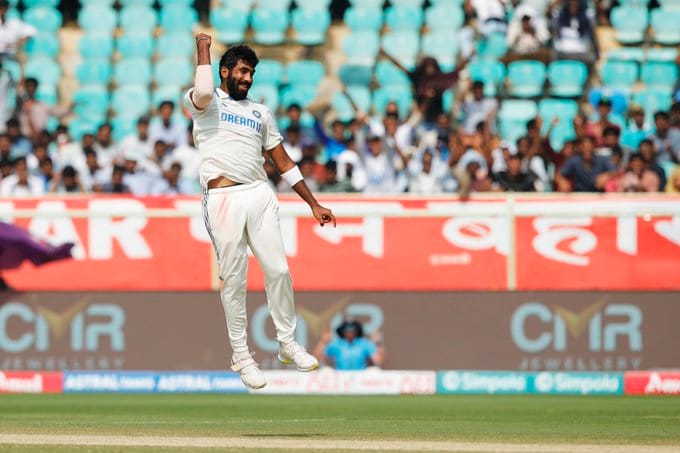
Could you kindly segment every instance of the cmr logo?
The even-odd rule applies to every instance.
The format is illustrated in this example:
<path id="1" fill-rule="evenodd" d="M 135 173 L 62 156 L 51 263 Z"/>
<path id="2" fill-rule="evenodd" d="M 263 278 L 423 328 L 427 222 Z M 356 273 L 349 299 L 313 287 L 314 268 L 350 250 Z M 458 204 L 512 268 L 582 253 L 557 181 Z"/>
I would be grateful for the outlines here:
<path id="1" fill-rule="evenodd" d="M 0 352 L 13 353 L 21 353 L 32 349 L 38 352 L 49 351 L 51 339 L 60 339 L 69 331 L 71 351 L 98 351 L 102 338 L 107 338 L 113 351 L 124 351 L 124 332 L 125 314 L 121 306 L 110 304 L 88 304 L 84 302 L 76 303 L 60 314 L 44 307 L 32 307 L 23 303 L 11 302 L 0 307 Z"/>
<path id="2" fill-rule="evenodd" d="M 550 348 L 554 351 L 565 351 L 568 343 L 568 332 L 575 340 L 587 331 L 589 351 L 594 352 L 605 351 L 609 352 L 617 350 L 617 343 L 619 339 L 627 342 L 630 351 L 642 351 L 642 339 L 641 328 L 643 317 L 640 307 L 630 304 L 607 304 L 605 298 L 580 312 L 576 313 L 559 306 L 552 308 L 540 303 L 526 303 L 517 308 L 512 316 L 510 329 L 512 338 L 517 347 L 526 353 L 538 353 Z M 538 324 L 538 328 L 528 329 L 528 324 Z"/>

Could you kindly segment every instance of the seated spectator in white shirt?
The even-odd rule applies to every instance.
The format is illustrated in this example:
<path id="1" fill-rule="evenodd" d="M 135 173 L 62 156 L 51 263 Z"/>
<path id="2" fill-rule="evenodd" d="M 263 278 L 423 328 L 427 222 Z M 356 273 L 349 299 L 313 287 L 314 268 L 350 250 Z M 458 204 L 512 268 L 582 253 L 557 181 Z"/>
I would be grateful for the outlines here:
<path id="1" fill-rule="evenodd" d="M 487 120 L 489 117 L 494 115 L 498 109 L 498 103 L 497 99 L 489 97 L 485 97 L 484 92 L 484 82 L 477 80 L 473 81 L 469 96 L 462 104 L 461 111 L 463 118 L 465 132 L 469 134 L 474 134 L 479 123 Z"/>
<path id="2" fill-rule="evenodd" d="M 156 175 L 154 175 L 145 170 L 141 165 L 145 158 L 146 157 L 132 153 L 127 153 L 124 157 L 124 163 L 125 173 L 123 179 L 123 183 L 129 188 L 131 193 L 136 196 L 144 196 L 149 194 L 152 186 L 160 178 Z"/>
<path id="3" fill-rule="evenodd" d="M 35 176 L 39 177 L 43 183 L 44 191 L 47 192 L 51 189 L 52 183 L 55 178 L 55 174 L 53 162 L 50 157 L 44 157 L 39 164 L 39 172 Z"/>
<path id="4" fill-rule="evenodd" d="M 162 177 L 165 170 L 169 169 L 171 162 L 168 161 L 170 157 L 167 144 L 161 140 L 157 140 L 153 146 L 153 153 L 142 160 L 139 164 L 140 168 L 155 176 Z"/>
<path id="5" fill-rule="evenodd" d="M 160 195 L 177 195 L 186 194 L 187 192 L 180 177 L 182 170 L 181 164 L 177 162 L 173 162 L 168 170 L 163 173 L 163 177 L 154 183 L 151 188 L 151 195 L 159 196 Z"/>
<path id="6" fill-rule="evenodd" d="M 160 121 L 152 121 L 149 128 L 149 139 L 152 144 L 159 140 L 163 140 L 171 149 L 177 146 L 183 145 L 187 143 L 187 137 L 185 128 L 180 124 L 172 121 L 175 105 L 172 101 L 162 101 L 159 108 Z"/>
<path id="7" fill-rule="evenodd" d="M 501 0 L 466 0 L 464 3 L 464 10 L 469 13 L 473 11 L 478 20 L 478 26 L 481 33 L 486 37 L 493 33 L 505 33 L 507 26 L 505 6 L 505 1 Z"/>
<path id="8" fill-rule="evenodd" d="M 51 184 L 50 192 L 55 193 L 66 194 L 85 193 L 86 191 L 82 185 L 77 171 L 71 166 L 67 166 L 62 169 L 62 171 L 56 175 Z"/>
<path id="9" fill-rule="evenodd" d="M 554 45 L 558 59 L 576 59 L 581 60 L 589 64 L 599 60 L 599 47 L 595 33 L 593 19 L 589 15 L 589 11 L 585 0 L 567 0 L 559 13 L 555 22 L 554 41 Z"/>
<path id="10" fill-rule="evenodd" d="M 102 166 L 109 166 L 119 159 L 117 146 L 114 144 L 112 136 L 112 126 L 108 123 L 104 123 L 98 128 L 93 148 L 96 151 L 99 162 Z"/>
<path id="11" fill-rule="evenodd" d="M 535 16 L 530 14 L 527 11 L 520 17 L 515 16 L 509 25 L 507 37 L 507 42 L 509 49 L 508 53 L 502 61 L 506 64 L 514 60 L 525 59 L 538 60 L 546 63 L 550 61 L 550 51 L 545 47 L 550 37 L 550 35 L 544 21 L 537 20 Z"/>
<path id="12" fill-rule="evenodd" d="M 194 144 L 192 130 L 192 125 L 190 124 L 187 130 L 187 144 L 175 147 L 168 156 L 169 163 L 176 162 L 180 163 L 182 169 L 180 178 L 187 193 L 200 193 L 201 189 L 198 177 L 198 168 L 200 164 L 200 156 Z"/>
<path id="13" fill-rule="evenodd" d="M 302 139 L 301 130 L 299 125 L 290 125 L 286 130 L 285 136 L 284 147 L 287 152 L 289 156 L 294 162 L 298 162 L 302 157 L 302 150 L 301 143 Z"/>
<path id="14" fill-rule="evenodd" d="M 109 193 L 126 194 L 130 193 L 130 188 L 124 183 L 125 169 L 123 166 L 115 165 L 112 170 L 111 176 L 111 180 L 103 184 L 98 188 L 98 191 L 104 193 Z"/>
<path id="15" fill-rule="evenodd" d="M 433 162 L 434 159 L 432 151 L 426 149 L 422 154 L 419 160 L 419 165 L 409 165 L 409 179 L 408 192 L 414 194 L 438 194 L 444 191 L 443 180 L 446 175 L 441 173 L 436 167 Z"/>
<path id="16" fill-rule="evenodd" d="M 45 193 L 43 182 L 40 178 L 30 174 L 28 170 L 25 157 L 20 157 L 15 160 L 13 165 L 14 169 L 14 173 L 6 177 L 0 183 L 0 196 L 6 197 L 25 196 L 39 196 Z"/>
<path id="17" fill-rule="evenodd" d="M 10 158 L 13 160 L 19 157 L 26 157 L 32 152 L 33 146 L 30 140 L 22 134 L 19 121 L 17 118 L 12 118 L 7 121 L 6 126 L 7 134 L 11 143 L 11 149 Z"/>
<path id="18" fill-rule="evenodd" d="M 121 159 L 127 152 L 131 152 L 145 156 L 151 156 L 153 153 L 153 142 L 150 141 L 149 132 L 149 127 L 150 119 L 146 116 L 142 116 L 137 121 L 137 128 L 136 132 L 126 136 L 120 141 L 118 155 Z"/>
<path id="19" fill-rule="evenodd" d="M 9 2 L 5 0 L 0 0 L 0 60 L 7 58 L 16 59 L 16 55 L 19 48 L 23 42 L 37 33 L 36 28 L 18 19 L 8 19 L 7 14 L 9 7 Z"/>
<path id="20" fill-rule="evenodd" d="M 85 151 L 86 167 L 86 171 L 81 174 L 81 180 L 86 191 L 93 192 L 99 191 L 103 185 L 110 181 L 112 170 L 112 166 L 103 166 L 99 164 L 95 150 L 89 149 Z"/>
<path id="21" fill-rule="evenodd" d="M 394 192 L 396 179 L 396 168 L 393 156 L 389 155 L 383 144 L 381 137 L 374 135 L 368 137 L 368 151 L 360 154 L 367 179 L 367 183 L 364 189 L 364 193 L 383 193 L 388 194 Z"/>

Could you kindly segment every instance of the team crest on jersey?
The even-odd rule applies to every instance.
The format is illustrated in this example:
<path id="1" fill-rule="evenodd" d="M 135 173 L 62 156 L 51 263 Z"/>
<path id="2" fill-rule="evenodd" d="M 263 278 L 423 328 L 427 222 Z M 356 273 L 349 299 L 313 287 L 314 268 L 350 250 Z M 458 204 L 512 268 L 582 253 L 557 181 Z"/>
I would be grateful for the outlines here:
<path id="1" fill-rule="evenodd" d="M 259 111 L 255 110 L 252 111 L 252 112 L 255 117 L 259 119 L 261 118 L 261 113 Z"/>

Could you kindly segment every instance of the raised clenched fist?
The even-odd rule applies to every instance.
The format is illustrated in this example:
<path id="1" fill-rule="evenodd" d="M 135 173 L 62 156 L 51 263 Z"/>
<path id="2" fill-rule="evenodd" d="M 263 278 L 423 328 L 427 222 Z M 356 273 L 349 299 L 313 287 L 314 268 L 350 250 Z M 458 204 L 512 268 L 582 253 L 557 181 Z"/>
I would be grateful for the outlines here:
<path id="1" fill-rule="evenodd" d="M 210 35 L 203 33 L 199 33 L 195 36 L 197 48 L 198 47 L 203 46 L 210 47 L 212 39 Z"/>

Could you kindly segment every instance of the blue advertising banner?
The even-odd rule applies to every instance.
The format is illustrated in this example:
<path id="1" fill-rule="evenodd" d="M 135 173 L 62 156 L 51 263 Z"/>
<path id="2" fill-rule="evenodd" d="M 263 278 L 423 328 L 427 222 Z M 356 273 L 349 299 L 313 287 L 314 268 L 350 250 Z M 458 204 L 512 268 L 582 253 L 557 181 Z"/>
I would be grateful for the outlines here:
<path id="1" fill-rule="evenodd" d="M 444 394 L 578 394 L 582 395 L 597 394 L 623 394 L 623 373 L 571 372 L 541 372 L 537 373 L 523 372 L 483 371 L 442 371 L 437 374 L 437 393 Z"/>
<path id="2" fill-rule="evenodd" d="M 212 393 L 245 393 L 246 389 L 240 380 L 239 375 L 234 373 L 211 371 L 183 372 L 153 372 L 149 371 L 97 372 L 85 371 L 81 372 L 64 372 L 64 393 Z"/>

